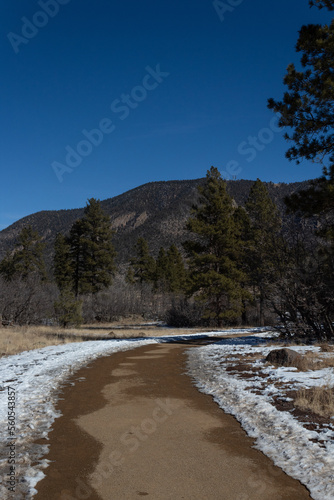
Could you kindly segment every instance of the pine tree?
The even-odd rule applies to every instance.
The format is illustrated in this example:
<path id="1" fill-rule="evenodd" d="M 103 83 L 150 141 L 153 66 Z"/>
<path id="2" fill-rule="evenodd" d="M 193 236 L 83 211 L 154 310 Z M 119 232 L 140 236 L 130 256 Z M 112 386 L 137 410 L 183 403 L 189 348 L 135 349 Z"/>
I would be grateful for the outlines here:
<path id="1" fill-rule="evenodd" d="M 148 243 L 145 239 L 141 237 L 138 240 L 135 246 L 136 256 L 130 260 L 130 271 L 128 271 L 128 280 L 131 272 L 133 282 L 142 284 L 145 283 L 153 283 L 155 279 L 156 265 L 154 258 L 150 255 Z"/>
<path id="2" fill-rule="evenodd" d="M 112 242 L 113 231 L 112 231 L 109 217 L 102 210 L 99 200 L 93 198 L 89 200 L 85 209 L 85 215 L 82 221 L 82 226 L 79 230 L 79 234 L 82 231 L 80 242 L 82 250 L 83 270 L 79 280 L 79 285 L 80 293 L 96 293 L 111 284 L 115 269 L 114 260 L 116 254 Z"/>
<path id="3" fill-rule="evenodd" d="M 45 281 L 47 276 L 43 253 L 45 245 L 42 241 L 42 239 L 38 232 L 32 229 L 31 225 L 26 226 L 28 227 L 23 228 L 18 237 L 18 243 L 16 244 L 16 248 L 12 254 L 7 253 L 6 256 L 0 264 L 0 273 L 4 276 L 6 280 L 10 280 L 15 277 L 19 277 L 25 281 L 32 274 L 37 275 L 41 280 Z"/>
<path id="4" fill-rule="evenodd" d="M 112 242 L 112 238 L 113 232 L 111 228 L 109 217 L 105 215 L 100 205 L 100 201 L 93 198 L 88 201 L 85 210 L 85 214 L 83 218 L 78 220 L 73 224 L 68 237 L 58 236 L 55 245 L 54 274 L 57 283 L 60 289 L 66 289 L 70 286 L 76 297 L 81 294 L 96 293 L 111 284 L 115 268 L 114 262 L 115 252 Z"/>
<path id="5" fill-rule="evenodd" d="M 15 274 L 15 269 L 13 256 L 10 251 L 7 251 L 5 255 L 5 256 L 0 263 L 0 274 L 6 281 L 10 281 L 14 278 Z"/>
<path id="6" fill-rule="evenodd" d="M 186 279 L 186 272 L 182 256 L 175 244 L 172 244 L 168 250 L 166 257 L 167 259 L 166 280 L 168 284 L 168 290 L 174 293 L 183 291 L 185 289 Z"/>
<path id="7" fill-rule="evenodd" d="M 235 211 L 233 216 L 236 227 L 237 243 L 238 243 L 235 249 L 236 253 L 236 260 L 238 263 L 239 267 L 243 273 L 243 279 L 240 284 L 245 292 L 242 302 L 243 305 L 242 310 L 242 324 L 247 325 L 249 324 L 247 312 L 247 306 L 250 301 L 249 298 L 249 291 L 251 287 L 251 267 L 249 259 L 249 254 L 253 247 L 251 239 L 251 220 L 245 208 L 241 206 L 238 206 Z"/>
<path id="8" fill-rule="evenodd" d="M 274 257 L 277 246 L 279 243 L 279 237 L 281 226 L 281 220 L 276 205 L 271 199 L 265 185 L 258 178 L 250 190 L 248 199 L 245 206 L 251 221 L 249 244 L 249 251 L 246 258 L 249 268 L 249 274 L 252 286 L 257 290 L 259 298 L 259 315 L 260 325 L 264 326 L 264 315 L 265 301 L 268 289 L 271 283 L 274 279 L 275 272 Z"/>
<path id="9" fill-rule="evenodd" d="M 136 283 L 135 274 L 133 269 L 130 265 L 127 270 L 126 276 L 125 278 L 126 282 L 132 285 L 134 285 Z"/>
<path id="10" fill-rule="evenodd" d="M 212 167 L 207 173 L 205 186 L 199 186 L 200 200 L 200 205 L 193 208 L 192 216 L 188 220 L 187 229 L 197 235 L 196 241 L 187 241 L 184 246 L 189 256 L 190 284 L 189 293 L 205 305 L 204 319 L 214 320 L 219 327 L 223 321 L 233 322 L 241 315 L 243 307 L 243 300 L 249 296 L 248 292 L 244 290 L 242 284 L 245 280 L 245 276 L 237 261 L 239 244 L 238 235 L 238 228 L 234 219 L 235 205 L 232 199 L 226 192 L 226 182 L 222 180 L 220 173 L 216 168 Z"/>
<path id="11" fill-rule="evenodd" d="M 163 291 L 168 291 L 167 274 L 168 264 L 168 260 L 167 255 L 165 249 L 161 246 L 156 262 L 155 269 L 155 276 L 154 281 L 155 285 L 155 289 L 159 289 Z"/>
<path id="12" fill-rule="evenodd" d="M 56 315 L 61 326 L 65 328 L 71 325 L 78 326 L 83 322 L 82 313 L 82 301 L 77 299 L 72 291 L 68 288 L 63 288 L 58 299 L 54 304 Z"/>
<path id="13" fill-rule="evenodd" d="M 186 272 L 184 262 L 181 253 L 173 243 L 167 251 L 161 247 L 156 261 L 155 282 L 155 288 L 165 292 L 178 293 L 185 289 L 186 277 Z"/>
<path id="14" fill-rule="evenodd" d="M 293 63 L 288 66 L 284 82 L 287 88 L 280 102 L 269 98 L 268 107 L 280 115 L 279 127 L 286 127 L 285 139 L 292 143 L 286 154 L 287 158 L 298 163 L 305 159 L 323 166 L 323 176 L 312 181 L 308 188 L 294 194 L 285 200 L 289 211 L 305 217 L 318 215 L 318 235 L 325 239 L 312 260 L 318 261 L 318 255 L 322 254 L 316 275 L 310 271 L 307 262 L 302 262 L 303 276 L 298 276 L 299 261 L 297 268 L 291 272 L 284 291 L 285 297 L 289 299 L 295 309 L 319 339 L 319 329 L 325 328 L 327 336 L 333 336 L 333 283 L 327 278 L 333 276 L 334 248 L 334 78 L 333 68 L 334 61 L 334 20 L 323 25 L 313 24 L 302 26 L 295 49 L 302 54 L 300 72 Z M 309 5 L 334 10 L 334 0 L 310 0 Z M 291 291 L 298 282 L 298 290 L 303 290 L 301 300 L 291 300 Z M 300 321 L 295 320 L 297 328 Z M 306 301 L 306 296 L 311 298 Z"/>
<path id="15" fill-rule="evenodd" d="M 310 0 L 309 3 L 310 6 L 316 6 L 320 9 L 324 8 L 325 7 L 329 10 L 331 11 L 334 10 L 334 1 L 332 0 Z"/>
<path id="16" fill-rule="evenodd" d="M 84 224 L 82 219 L 77 219 L 79 220 L 75 221 L 71 228 L 69 238 L 68 240 L 69 244 L 69 257 L 70 261 L 66 264 L 72 272 L 72 279 L 73 289 L 76 297 L 83 292 L 81 285 L 85 271 L 84 248 L 82 240 L 84 232 Z"/>
<path id="17" fill-rule="evenodd" d="M 286 157 L 298 164 L 304 159 L 320 164 L 323 168 L 323 176 L 319 179 L 312 181 L 310 188 L 295 194 L 288 201 L 290 209 L 301 211 L 309 215 L 333 213 L 334 201 L 334 77 L 333 69 L 334 61 L 334 19 L 329 25 L 310 24 L 301 27 L 296 47 L 297 52 L 302 52 L 301 62 L 302 70 L 298 71 L 293 63 L 288 66 L 284 82 L 287 88 L 281 101 L 277 101 L 272 98 L 268 100 L 268 107 L 280 115 L 279 126 L 286 129 L 285 139 L 293 144 L 287 151 Z M 333 10 L 334 4 L 333 0 L 315 0 L 308 3 L 318 7 Z"/>

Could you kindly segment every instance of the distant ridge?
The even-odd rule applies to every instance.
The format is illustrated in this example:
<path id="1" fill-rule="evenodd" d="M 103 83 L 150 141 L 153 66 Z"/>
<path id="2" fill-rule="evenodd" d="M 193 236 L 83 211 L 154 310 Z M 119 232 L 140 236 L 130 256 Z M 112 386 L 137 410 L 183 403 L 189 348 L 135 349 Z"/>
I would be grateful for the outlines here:
<path id="1" fill-rule="evenodd" d="M 147 183 L 115 197 L 101 201 L 102 208 L 110 217 L 112 225 L 115 231 L 114 244 L 118 254 L 117 260 L 120 265 L 125 264 L 133 252 L 133 246 L 139 237 L 145 237 L 148 241 L 152 252 L 156 255 L 161 246 L 167 247 L 174 243 L 179 246 L 187 237 L 185 226 L 186 221 L 189 216 L 192 205 L 198 200 L 198 186 L 203 183 L 205 179 L 194 179 L 196 180 L 164 181 Z M 84 213 L 84 208 L 53 211 L 41 211 L 25 217 L 0 232 L 0 260 L 4 257 L 6 251 L 13 249 L 21 229 L 29 224 L 41 234 L 46 244 L 46 258 L 50 265 L 52 259 L 54 238 L 58 232 L 67 233 L 75 220 L 82 217 Z M 284 215 L 284 197 L 307 186 L 308 181 L 286 184 L 266 183 L 271 197 Z M 227 181 L 227 189 L 238 205 L 244 205 L 254 181 L 242 180 Z"/>

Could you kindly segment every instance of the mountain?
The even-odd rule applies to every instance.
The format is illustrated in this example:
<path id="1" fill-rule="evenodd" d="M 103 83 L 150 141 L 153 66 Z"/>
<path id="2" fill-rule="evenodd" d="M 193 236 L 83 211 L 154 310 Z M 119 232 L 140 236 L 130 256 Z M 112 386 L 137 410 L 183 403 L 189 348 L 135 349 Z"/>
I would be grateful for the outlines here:
<path id="1" fill-rule="evenodd" d="M 110 217 L 112 226 L 115 230 L 114 244 L 118 254 L 118 264 L 122 266 L 126 263 L 132 254 L 134 245 L 139 237 L 143 237 L 147 239 L 153 254 L 157 255 L 160 246 L 168 247 L 173 243 L 179 245 L 189 237 L 185 229 L 185 224 L 190 213 L 191 207 L 198 199 L 198 186 L 203 183 L 205 179 L 170 181 L 153 182 L 145 184 L 115 197 L 101 201 L 102 208 Z M 55 235 L 59 232 L 68 233 L 74 221 L 84 215 L 84 207 L 79 209 L 50 211 L 41 211 L 23 218 L 0 232 L 0 260 L 4 257 L 6 250 L 12 250 L 23 227 L 30 225 L 41 234 L 46 244 L 46 260 L 51 265 Z M 282 184 L 266 183 L 271 197 L 284 215 L 284 197 L 307 186 L 308 181 L 289 184 Z M 254 181 L 241 180 L 237 181 L 227 181 L 227 189 L 238 205 L 244 205 Z"/>

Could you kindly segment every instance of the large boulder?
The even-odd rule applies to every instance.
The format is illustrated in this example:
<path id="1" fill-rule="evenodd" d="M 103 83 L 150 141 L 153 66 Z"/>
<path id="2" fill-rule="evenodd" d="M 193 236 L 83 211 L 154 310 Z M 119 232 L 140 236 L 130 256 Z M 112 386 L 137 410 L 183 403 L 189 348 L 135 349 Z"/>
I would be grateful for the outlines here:
<path id="1" fill-rule="evenodd" d="M 295 366 L 302 358 L 300 354 L 295 351 L 291 349 L 285 348 L 277 349 L 269 352 L 265 360 L 269 362 L 277 364 L 283 366 Z"/>

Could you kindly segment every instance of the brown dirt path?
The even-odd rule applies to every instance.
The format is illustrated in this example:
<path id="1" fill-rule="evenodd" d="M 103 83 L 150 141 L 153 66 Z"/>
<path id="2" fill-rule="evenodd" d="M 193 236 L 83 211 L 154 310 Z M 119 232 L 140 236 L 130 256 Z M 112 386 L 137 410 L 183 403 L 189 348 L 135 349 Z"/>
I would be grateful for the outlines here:
<path id="1" fill-rule="evenodd" d="M 209 396 L 199 393 L 185 373 L 185 347 L 177 344 L 159 344 L 146 346 L 99 359 L 76 373 L 74 380 L 85 379 L 65 388 L 58 406 L 64 416 L 56 420 L 50 439 L 50 452 L 47 458 L 52 461 L 44 479 L 37 485 L 38 493 L 33 500 L 131 500 L 146 497 L 156 500 L 260 500 L 310 500 L 308 492 L 300 483 L 285 474 L 260 452 L 252 447 L 253 443 L 233 417 L 224 413 Z"/>

